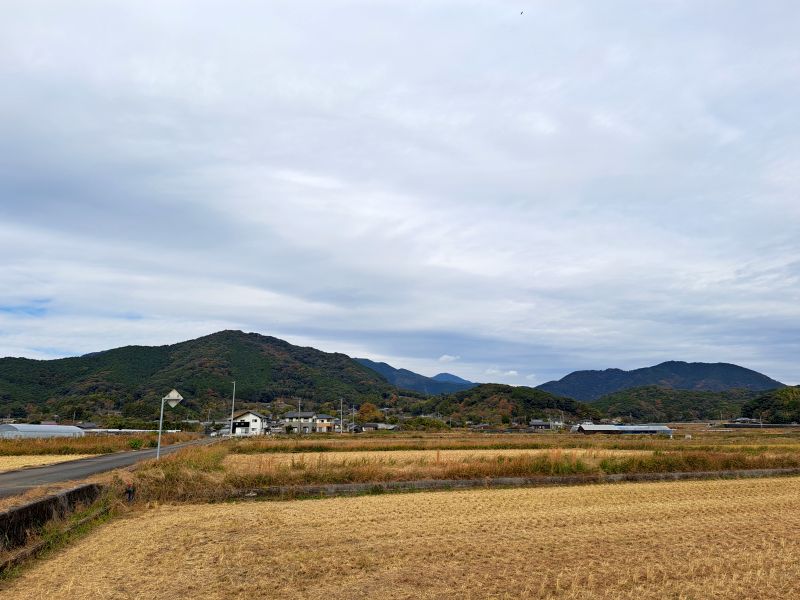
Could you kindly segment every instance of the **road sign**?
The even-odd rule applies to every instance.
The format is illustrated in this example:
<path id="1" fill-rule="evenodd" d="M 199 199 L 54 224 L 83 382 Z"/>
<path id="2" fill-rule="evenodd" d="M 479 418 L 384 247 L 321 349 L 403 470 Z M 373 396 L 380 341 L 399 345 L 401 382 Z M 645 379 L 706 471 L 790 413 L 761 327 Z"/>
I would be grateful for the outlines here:
<path id="1" fill-rule="evenodd" d="M 183 400 L 183 397 L 173 388 L 163 399 L 167 401 L 171 408 L 173 408 Z"/>

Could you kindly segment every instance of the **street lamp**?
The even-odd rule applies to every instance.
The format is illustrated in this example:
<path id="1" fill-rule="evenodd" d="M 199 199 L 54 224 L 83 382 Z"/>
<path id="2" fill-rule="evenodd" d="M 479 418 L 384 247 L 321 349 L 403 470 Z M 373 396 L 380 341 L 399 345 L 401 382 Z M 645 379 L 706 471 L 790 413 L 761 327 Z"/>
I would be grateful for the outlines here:
<path id="1" fill-rule="evenodd" d="M 159 461 L 160 457 L 161 439 L 163 423 L 164 409 L 164 405 L 165 401 L 173 408 L 179 404 L 184 399 L 174 388 L 166 396 L 162 398 L 159 425 L 157 452 L 156 459 Z"/>

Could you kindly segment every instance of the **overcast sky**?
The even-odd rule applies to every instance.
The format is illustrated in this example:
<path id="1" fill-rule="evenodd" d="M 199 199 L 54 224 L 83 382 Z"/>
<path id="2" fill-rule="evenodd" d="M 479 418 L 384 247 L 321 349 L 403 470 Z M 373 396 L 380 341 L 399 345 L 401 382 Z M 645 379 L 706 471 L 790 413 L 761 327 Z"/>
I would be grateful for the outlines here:
<path id="1" fill-rule="evenodd" d="M 800 379 L 800 2 L 783 1 L 511 2 L 503 0 L 217 1 L 3 0 L 0 43 L 0 356 L 61 357 L 130 344 L 165 345 L 231 327 L 273 335 L 298 343 L 384 361 L 431 375 L 445 370 L 473 380 L 535 385 L 577 369 L 648 366 L 669 359 L 739 363 L 791 384 Z"/>

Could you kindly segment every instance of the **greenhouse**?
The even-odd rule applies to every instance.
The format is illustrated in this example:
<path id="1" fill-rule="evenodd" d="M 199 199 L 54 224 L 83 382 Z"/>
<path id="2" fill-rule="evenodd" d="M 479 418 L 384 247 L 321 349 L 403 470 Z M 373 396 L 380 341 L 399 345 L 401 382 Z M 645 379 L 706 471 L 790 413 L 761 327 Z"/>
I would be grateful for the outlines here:
<path id="1" fill-rule="evenodd" d="M 76 426 L 54 425 L 30 424 L 2 424 L 0 427 L 0 439 L 41 438 L 64 437 L 81 437 L 85 435 L 83 430 Z"/>

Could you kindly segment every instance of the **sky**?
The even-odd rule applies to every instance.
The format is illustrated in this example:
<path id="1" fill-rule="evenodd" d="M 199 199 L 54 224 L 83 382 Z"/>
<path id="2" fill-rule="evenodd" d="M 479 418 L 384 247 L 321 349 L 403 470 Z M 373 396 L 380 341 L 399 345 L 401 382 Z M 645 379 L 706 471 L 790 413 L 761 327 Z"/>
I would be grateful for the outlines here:
<path id="1" fill-rule="evenodd" d="M 0 39 L 0 356 L 64 357 L 131 344 L 164 345 L 226 329 L 252 330 L 304 345 L 387 362 L 428 375 L 446 370 L 471 380 L 534 386 L 578 369 L 637 368 L 668 360 L 734 362 L 791 384 L 800 383 L 800 5 L 793 1 L 637 1 L 373 0 L 349 1 L 161 0 L 152 2 L 3 0 Z"/>

